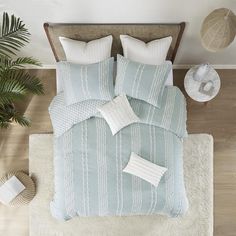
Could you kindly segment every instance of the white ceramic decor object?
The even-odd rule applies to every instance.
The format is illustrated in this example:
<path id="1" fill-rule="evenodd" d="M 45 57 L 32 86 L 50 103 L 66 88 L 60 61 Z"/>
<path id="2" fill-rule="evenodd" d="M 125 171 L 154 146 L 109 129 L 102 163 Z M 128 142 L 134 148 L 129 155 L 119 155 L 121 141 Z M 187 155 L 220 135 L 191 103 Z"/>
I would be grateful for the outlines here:
<path id="1" fill-rule="evenodd" d="M 201 64 L 195 71 L 193 75 L 194 80 L 199 81 L 203 78 L 210 68 L 209 64 Z"/>

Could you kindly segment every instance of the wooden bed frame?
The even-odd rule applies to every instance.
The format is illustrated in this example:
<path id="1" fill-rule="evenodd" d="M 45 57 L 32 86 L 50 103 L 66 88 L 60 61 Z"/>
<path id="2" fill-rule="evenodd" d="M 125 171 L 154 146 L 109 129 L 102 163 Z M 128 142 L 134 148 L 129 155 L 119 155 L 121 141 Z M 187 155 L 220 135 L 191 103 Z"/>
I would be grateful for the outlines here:
<path id="1" fill-rule="evenodd" d="M 44 23 L 44 28 L 55 58 L 57 62 L 58 61 L 65 60 L 66 58 L 62 47 L 59 40 L 59 36 L 62 36 L 74 39 L 88 42 L 94 39 L 97 39 L 109 35 L 113 35 L 112 55 L 114 58 L 118 54 L 123 54 L 123 52 L 119 36 L 122 34 L 127 34 L 131 36 L 142 40 L 146 42 L 152 41 L 152 40 L 169 36 L 172 36 L 172 43 L 166 59 L 173 61 L 174 62 L 185 27 L 185 22 L 180 23 L 162 24 L 97 24 L 88 24 L 66 23 Z"/>

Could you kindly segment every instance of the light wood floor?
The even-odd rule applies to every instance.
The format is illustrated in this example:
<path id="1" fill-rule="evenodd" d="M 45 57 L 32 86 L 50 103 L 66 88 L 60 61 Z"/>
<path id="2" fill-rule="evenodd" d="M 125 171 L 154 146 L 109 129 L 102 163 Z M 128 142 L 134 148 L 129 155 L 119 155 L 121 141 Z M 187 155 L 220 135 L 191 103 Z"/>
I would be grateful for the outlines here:
<path id="1" fill-rule="evenodd" d="M 195 102 L 188 98 L 188 129 L 189 133 L 209 133 L 213 135 L 215 143 L 214 146 L 214 210 L 214 236 L 236 236 L 236 70 L 220 70 L 219 73 L 221 77 L 222 85 L 219 95 L 205 106 L 205 105 Z M 49 103 L 55 93 L 55 70 L 38 70 L 31 72 L 37 74 L 41 79 L 45 86 L 46 92 L 45 96 L 34 97 L 26 101 L 22 109 L 26 109 L 26 113 L 32 120 L 32 124 L 31 128 L 23 128 L 13 124 L 9 130 L 0 130 L 0 175 L 11 170 L 28 170 L 28 137 L 30 133 L 40 133 L 51 132 L 52 129 L 47 110 Z M 28 210 L 27 206 L 23 207 L 9 208 L 0 204 L 0 235 L 9 236 L 28 236 Z M 183 90 L 183 80 L 186 70 L 178 70 L 174 72 L 175 83 Z"/>

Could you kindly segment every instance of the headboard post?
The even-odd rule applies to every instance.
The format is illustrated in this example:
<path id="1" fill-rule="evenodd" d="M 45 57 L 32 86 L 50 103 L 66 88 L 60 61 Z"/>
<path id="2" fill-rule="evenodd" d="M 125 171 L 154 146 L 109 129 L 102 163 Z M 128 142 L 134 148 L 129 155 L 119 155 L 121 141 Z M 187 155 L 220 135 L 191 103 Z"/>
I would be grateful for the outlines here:
<path id="1" fill-rule="evenodd" d="M 185 27 L 185 21 L 180 23 L 160 24 L 106 24 L 88 24 L 66 23 L 44 23 L 44 28 L 51 47 L 56 61 L 65 60 L 65 55 L 62 47 L 59 40 L 59 36 L 64 36 L 73 39 L 89 42 L 88 41 L 99 38 L 109 35 L 113 35 L 112 56 L 116 57 L 117 54 L 123 54 L 122 49 L 121 43 L 119 37 L 122 34 L 127 34 L 131 36 L 142 40 L 146 42 L 152 41 L 152 40 L 169 36 L 172 36 L 172 41 L 169 52 L 168 51 L 167 59 L 172 61 L 172 63 L 174 62 L 183 34 Z"/>
<path id="2" fill-rule="evenodd" d="M 172 61 L 173 64 L 175 59 L 175 58 L 177 54 L 177 52 L 179 48 L 180 43 L 185 29 L 186 23 L 184 22 L 182 22 L 178 25 L 180 25 L 180 29 L 179 33 L 177 37 L 176 43 L 174 48 L 171 61 Z"/>

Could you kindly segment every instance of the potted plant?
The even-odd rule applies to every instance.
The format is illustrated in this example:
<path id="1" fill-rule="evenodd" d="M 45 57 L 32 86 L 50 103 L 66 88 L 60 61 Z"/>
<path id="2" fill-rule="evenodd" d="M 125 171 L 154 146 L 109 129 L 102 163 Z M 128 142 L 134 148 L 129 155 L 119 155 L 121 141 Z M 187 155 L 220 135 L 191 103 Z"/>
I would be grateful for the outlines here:
<path id="1" fill-rule="evenodd" d="M 39 66 L 41 65 L 39 61 L 31 57 L 16 57 L 16 53 L 29 42 L 30 33 L 29 33 L 21 19 L 16 17 L 13 15 L 9 16 L 5 11 L 3 14 L 2 23 L 0 26 L 0 128 L 7 128 L 12 122 L 16 122 L 22 126 L 29 126 L 30 122 L 28 118 L 24 116 L 21 112 L 16 109 L 15 103 L 20 101 L 26 98 L 29 94 L 33 94 L 40 95 L 44 92 L 42 83 L 40 81 L 37 77 L 32 75 L 25 70 L 24 71 L 24 66 L 28 64 L 33 65 Z"/>

